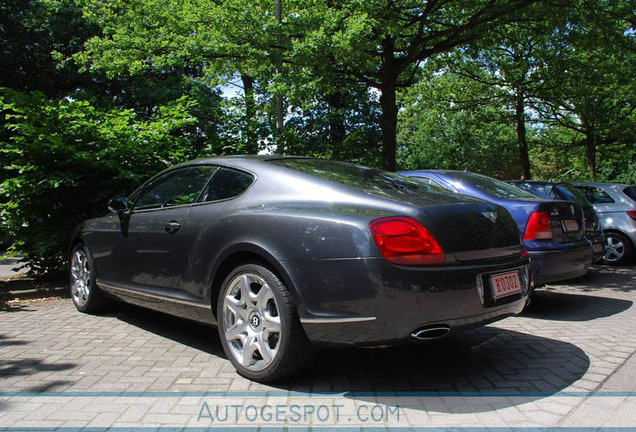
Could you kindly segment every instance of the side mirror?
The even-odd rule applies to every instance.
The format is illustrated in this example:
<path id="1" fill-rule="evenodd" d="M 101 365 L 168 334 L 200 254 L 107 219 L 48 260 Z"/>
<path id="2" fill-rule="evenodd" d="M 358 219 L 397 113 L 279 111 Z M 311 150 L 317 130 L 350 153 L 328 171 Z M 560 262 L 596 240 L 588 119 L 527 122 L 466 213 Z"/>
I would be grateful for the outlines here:
<path id="1" fill-rule="evenodd" d="M 125 213 L 129 211 L 130 209 L 130 205 L 127 199 L 128 198 L 123 197 L 121 198 L 114 198 L 109 201 L 108 205 L 108 209 L 113 212 L 121 213 Z"/>

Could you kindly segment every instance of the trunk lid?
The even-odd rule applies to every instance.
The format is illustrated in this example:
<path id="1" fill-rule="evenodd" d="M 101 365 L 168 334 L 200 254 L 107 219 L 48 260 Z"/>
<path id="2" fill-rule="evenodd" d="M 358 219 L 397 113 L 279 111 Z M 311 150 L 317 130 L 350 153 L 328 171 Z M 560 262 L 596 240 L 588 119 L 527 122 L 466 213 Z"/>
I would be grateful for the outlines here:
<path id="1" fill-rule="evenodd" d="M 539 204 L 537 211 L 545 212 L 549 215 L 553 238 L 552 240 L 557 243 L 566 243 L 578 241 L 584 238 L 584 224 L 582 207 L 577 203 L 565 201 L 546 201 Z"/>
<path id="2" fill-rule="evenodd" d="M 447 254 L 453 253 L 458 261 L 465 261 L 492 258 L 522 253 L 522 247 L 518 229 L 514 220 L 506 209 L 498 205 L 480 200 L 471 199 L 469 201 L 453 204 L 444 204 L 423 208 L 419 220 L 435 237 Z"/>

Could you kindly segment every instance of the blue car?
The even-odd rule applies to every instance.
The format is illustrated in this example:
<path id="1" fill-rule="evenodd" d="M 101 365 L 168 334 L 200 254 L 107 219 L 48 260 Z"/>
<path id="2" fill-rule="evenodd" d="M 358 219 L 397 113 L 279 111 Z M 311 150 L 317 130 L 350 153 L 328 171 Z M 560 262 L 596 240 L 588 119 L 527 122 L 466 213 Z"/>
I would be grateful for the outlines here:
<path id="1" fill-rule="evenodd" d="M 579 203 L 582 207 L 585 219 L 585 236 L 592 245 L 593 251 L 593 262 L 596 263 L 602 260 L 605 253 L 605 239 L 598 214 L 587 199 L 584 193 L 571 184 L 564 182 L 558 182 L 526 180 L 516 180 L 507 182 L 512 185 L 531 193 L 536 196 L 543 199 L 559 200 L 575 202 Z"/>
<path id="2" fill-rule="evenodd" d="M 401 172 L 397 174 L 419 179 L 427 183 L 437 185 L 452 191 L 496 203 L 506 208 L 515 220 L 521 234 L 526 252 L 531 257 L 535 283 L 539 285 L 571 279 L 586 275 L 593 258 L 593 250 L 591 244 L 584 236 L 584 216 L 580 204 L 564 201 L 544 200 L 507 183 L 475 173 L 449 170 L 421 170 Z"/>

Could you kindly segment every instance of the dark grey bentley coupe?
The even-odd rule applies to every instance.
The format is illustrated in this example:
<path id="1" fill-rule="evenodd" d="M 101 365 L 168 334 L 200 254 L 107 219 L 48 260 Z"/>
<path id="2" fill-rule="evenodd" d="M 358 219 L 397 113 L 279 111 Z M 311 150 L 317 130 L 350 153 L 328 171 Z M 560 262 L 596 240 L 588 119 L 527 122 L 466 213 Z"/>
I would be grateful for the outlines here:
<path id="1" fill-rule="evenodd" d="M 108 215 L 83 222 L 76 230 L 71 243 L 71 292 L 76 308 L 85 313 L 99 310 L 107 296 L 217 326 L 226 354 L 239 373 L 254 380 L 269 381 L 293 374 L 309 360 L 312 344 L 380 345 L 434 339 L 471 326 L 482 325 L 522 311 L 531 288 L 531 276 L 516 224 L 507 211 L 498 205 L 456 194 L 394 174 L 347 163 L 308 158 L 266 156 L 210 158 L 177 165 L 151 178 L 129 197 L 112 199 Z"/>

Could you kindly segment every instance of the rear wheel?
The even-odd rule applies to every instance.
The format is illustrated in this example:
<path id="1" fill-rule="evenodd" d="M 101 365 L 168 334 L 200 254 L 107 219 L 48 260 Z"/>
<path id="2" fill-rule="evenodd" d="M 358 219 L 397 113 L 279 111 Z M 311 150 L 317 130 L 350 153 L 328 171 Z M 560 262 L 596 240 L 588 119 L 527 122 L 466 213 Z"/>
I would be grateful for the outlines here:
<path id="1" fill-rule="evenodd" d="M 246 264 L 238 267 L 226 278 L 220 291 L 217 314 L 219 334 L 226 354 L 233 365 L 241 375 L 256 381 L 268 382 L 292 375 L 308 362 L 314 351 L 301 327 L 291 295 L 280 279 L 269 269 L 257 264 Z"/>
<path id="2" fill-rule="evenodd" d="M 95 283 L 95 277 L 92 259 L 88 250 L 84 244 L 78 244 L 73 250 L 71 257 L 70 270 L 70 291 L 71 297 L 75 306 L 79 311 L 87 313 L 93 313 L 98 311 L 104 307 L 106 301 L 101 292 Z"/>
<path id="3" fill-rule="evenodd" d="M 615 232 L 605 232 L 605 253 L 603 256 L 603 262 L 612 265 L 621 265 L 630 261 L 633 256 L 633 247 L 631 242 L 628 237 L 621 233 Z"/>

